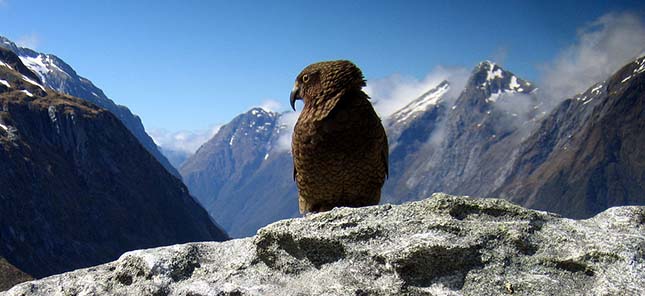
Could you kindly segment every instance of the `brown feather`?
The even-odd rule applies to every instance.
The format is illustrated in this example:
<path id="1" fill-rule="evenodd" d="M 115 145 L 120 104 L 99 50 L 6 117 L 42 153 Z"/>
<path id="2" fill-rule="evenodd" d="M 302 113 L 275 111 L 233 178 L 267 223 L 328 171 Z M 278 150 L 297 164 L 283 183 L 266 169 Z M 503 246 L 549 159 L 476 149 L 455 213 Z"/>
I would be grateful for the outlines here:
<path id="1" fill-rule="evenodd" d="M 337 206 L 355 207 L 379 204 L 381 188 L 388 174 L 388 151 L 387 138 L 383 127 L 367 96 L 361 89 L 364 84 L 362 73 L 355 65 L 347 61 L 334 61 L 314 64 L 305 68 L 296 81 L 305 104 L 296 124 L 292 140 L 292 149 L 294 161 L 294 178 L 298 185 L 300 212 L 316 212 L 329 210 Z M 304 75 L 309 75 L 306 83 L 301 80 Z"/>

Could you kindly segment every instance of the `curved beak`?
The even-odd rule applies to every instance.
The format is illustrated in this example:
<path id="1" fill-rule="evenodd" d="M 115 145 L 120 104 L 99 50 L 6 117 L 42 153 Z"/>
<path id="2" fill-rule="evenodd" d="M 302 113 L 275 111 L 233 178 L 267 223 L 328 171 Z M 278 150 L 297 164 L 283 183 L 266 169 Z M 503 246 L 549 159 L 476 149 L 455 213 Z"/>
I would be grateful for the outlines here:
<path id="1" fill-rule="evenodd" d="M 302 99 L 300 96 L 299 91 L 300 91 L 299 87 L 296 82 L 290 94 L 290 105 L 295 112 L 295 102 L 296 100 L 300 100 Z"/>

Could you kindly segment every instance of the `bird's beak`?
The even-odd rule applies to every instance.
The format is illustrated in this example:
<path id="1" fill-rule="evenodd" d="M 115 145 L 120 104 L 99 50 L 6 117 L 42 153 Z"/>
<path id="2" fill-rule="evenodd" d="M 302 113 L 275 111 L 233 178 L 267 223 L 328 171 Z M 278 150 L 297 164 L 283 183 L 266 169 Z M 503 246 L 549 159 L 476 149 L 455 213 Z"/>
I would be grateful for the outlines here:
<path id="1" fill-rule="evenodd" d="M 300 96 L 299 92 L 300 90 L 298 84 L 296 83 L 293 88 L 290 94 L 290 105 L 295 112 L 295 101 L 299 99 L 303 99 Z"/>

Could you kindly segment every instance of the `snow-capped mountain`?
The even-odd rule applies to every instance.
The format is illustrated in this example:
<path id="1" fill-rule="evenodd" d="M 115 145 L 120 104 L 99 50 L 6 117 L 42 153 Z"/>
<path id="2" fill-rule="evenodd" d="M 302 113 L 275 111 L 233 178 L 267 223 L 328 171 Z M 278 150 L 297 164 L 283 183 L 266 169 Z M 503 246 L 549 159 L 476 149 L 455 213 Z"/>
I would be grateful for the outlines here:
<path id="1" fill-rule="evenodd" d="M 434 88 L 428 91 L 407 105 L 390 116 L 390 120 L 398 124 L 404 124 L 415 119 L 429 109 L 440 103 L 443 96 L 447 93 L 450 88 L 450 83 L 444 80 Z"/>
<path id="2" fill-rule="evenodd" d="M 111 261 L 129 250 L 194 241 L 227 239 L 226 234 L 214 224 L 204 209 L 190 196 L 186 187 L 154 158 L 113 114 L 86 101 L 63 94 L 42 86 L 39 75 L 31 73 L 16 54 L 0 47 L 0 256 L 19 269 L 35 277 L 41 277 Z"/>
<path id="3" fill-rule="evenodd" d="M 502 164 L 509 156 L 508 152 L 522 140 L 520 131 L 529 128 L 539 104 L 536 98 L 531 94 L 534 90 L 530 83 L 505 70 L 498 65 L 485 61 L 475 67 L 466 85 L 457 98 L 442 97 L 438 102 L 414 119 L 404 122 L 393 119 L 388 129 L 391 144 L 390 159 L 391 174 L 383 189 L 383 199 L 388 202 L 398 203 L 428 196 L 434 192 L 447 192 L 459 194 L 471 194 L 475 192 L 489 192 L 495 185 L 498 178 L 506 173 Z"/>
<path id="4" fill-rule="evenodd" d="M 258 228 L 276 220 L 295 216 L 298 212 L 297 204 L 292 203 L 292 199 L 295 194 L 295 184 L 292 177 L 293 166 L 290 153 L 284 142 L 290 143 L 289 130 L 283 122 L 285 116 L 258 108 L 254 108 L 236 117 L 229 123 L 221 127 L 215 136 L 202 146 L 185 162 L 180 171 L 186 184 L 192 193 L 227 232 L 233 237 L 253 235 Z"/>
<path id="5" fill-rule="evenodd" d="M 571 205 L 584 204 L 585 195 L 568 196 L 564 191 L 550 197 L 572 202 L 557 202 L 545 197 L 556 185 L 532 179 L 536 166 L 551 166 L 554 162 L 567 164 L 556 159 L 552 151 L 573 149 L 568 139 L 579 132 L 583 126 L 591 126 L 599 124 L 595 109 L 600 108 L 613 89 L 608 84 L 619 82 L 625 85 L 633 83 L 631 99 L 643 95 L 641 72 L 645 71 L 640 60 L 634 63 L 630 73 L 594 85 L 587 91 L 563 103 L 550 114 L 535 85 L 494 63 L 485 60 L 474 68 L 465 87 L 457 92 L 451 89 L 451 81 L 444 81 L 429 90 L 389 117 L 384 119 L 390 145 L 390 175 L 383 188 L 382 202 L 400 203 L 425 198 L 436 192 L 443 192 L 486 197 L 515 196 L 520 204 L 575 216 L 588 216 L 610 205 L 644 203 L 631 193 L 622 195 L 622 201 L 612 201 L 577 208 Z M 240 142 L 238 137 L 256 139 L 255 132 L 233 132 L 250 124 L 253 110 L 234 119 L 227 128 L 202 147 L 192 159 L 192 164 L 181 169 L 191 191 L 198 196 L 210 213 L 234 236 L 249 236 L 266 223 L 297 215 L 297 197 L 288 145 L 290 139 L 288 130 L 280 129 L 252 144 Z M 616 178 L 638 179 L 645 174 L 641 168 L 630 167 L 632 171 L 622 170 L 623 177 L 611 175 Z M 549 171 L 557 175 L 581 175 L 572 168 L 558 167 L 560 171 Z M 645 121 L 634 114 L 628 124 L 640 124 Z M 588 187 L 604 183 L 595 179 L 586 183 L 575 183 Z M 636 153 L 627 153 L 641 160 L 630 163 L 644 163 L 645 157 Z M 633 129 L 634 141 L 643 135 L 642 129 Z M 277 123 L 292 113 L 274 114 Z M 280 150 L 273 147 L 286 139 L 287 147 Z M 641 192 L 632 184 L 627 187 L 632 192 Z M 567 188 L 573 184 L 557 179 Z M 636 114 L 640 108 L 625 113 Z M 594 157 L 605 157 L 589 152 Z M 597 173 L 593 176 L 609 176 Z"/>
<path id="6" fill-rule="evenodd" d="M 645 110 L 645 56 L 626 65 L 606 80 L 595 84 L 582 93 L 564 101 L 540 123 L 539 127 L 518 149 L 517 156 L 512 163 L 509 176 L 493 194 L 532 208 L 555 211 L 568 217 L 587 218 L 609 207 L 623 205 L 645 205 Z"/>
<path id="7" fill-rule="evenodd" d="M 69 95 L 83 99 L 109 111 L 116 115 L 133 134 L 146 149 L 170 172 L 179 178 L 179 173 L 161 153 L 151 137 L 146 133 L 139 117 L 133 114 L 127 107 L 116 104 L 104 94 L 102 90 L 96 86 L 89 80 L 78 75 L 72 67 L 56 56 L 52 54 L 40 53 L 27 48 L 20 47 L 5 37 L 0 36 L 0 47 L 6 48 L 18 55 L 23 64 L 35 73 L 44 86 Z"/>

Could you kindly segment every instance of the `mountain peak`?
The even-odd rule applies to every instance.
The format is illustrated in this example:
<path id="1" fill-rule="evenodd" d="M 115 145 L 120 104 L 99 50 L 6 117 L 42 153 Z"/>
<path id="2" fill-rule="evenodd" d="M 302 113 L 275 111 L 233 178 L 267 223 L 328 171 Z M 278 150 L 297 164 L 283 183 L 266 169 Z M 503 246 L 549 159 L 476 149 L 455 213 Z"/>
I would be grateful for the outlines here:
<path id="1" fill-rule="evenodd" d="M 268 110 L 267 110 L 261 107 L 254 107 L 244 114 L 254 116 L 259 118 L 264 117 L 273 118 L 275 117 L 279 114 L 272 111 Z"/>
<path id="2" fill-rule="evenodd" d="M 73 68 L 60 58 L 52 54 L 37 52 L 28 48 L 21 47 L 5 37 L 0 36 L 0 60 L 2 60 L 3 51 L 11 51 L 21 68 L 13 68 L 29 79 L 22 79 L 31 84 L 41 87 L 43 92 L 45 88 L 50 88 L 58 92 L 74 96 L 92 103 L 113 113 L 137 138 L 148 151 L 170 172 L 177 177 L 181 177 L 178 172 L 161 153 L 142 125 L 141 120 L 126 107 L 115 104 L 105 93 L 88 79 L 78 75 Z"/>
<path id="3" fill-rule="evenodd" d="M 493 103 L 498 99 L 500 95 L 516 93 L 530 93 L 535 90 L 531 83 L 520 78 L 511 72 L 506 70 L 497 64 L 486 59 L 478 64 L 473 71 L 468 83 L 467 87 L 476 88 L 484 91 L 488 93 L 486 101 L 488 103 Z"/>
<path id="4" fill-rule="evenodd" d="M 407 121 L 414 118 L 420 114 L 424 112 L 429 108 L 438 104 L 441 100 L 443 96 L 447 93 L 450 88 L 450 83 L 444 79 L 443 81 L 433 88 L 429 90 L 416 99 L 411 102 L 403 108 L 398 111 L 391 116 L 393 122 L 402 122 Z"/>

